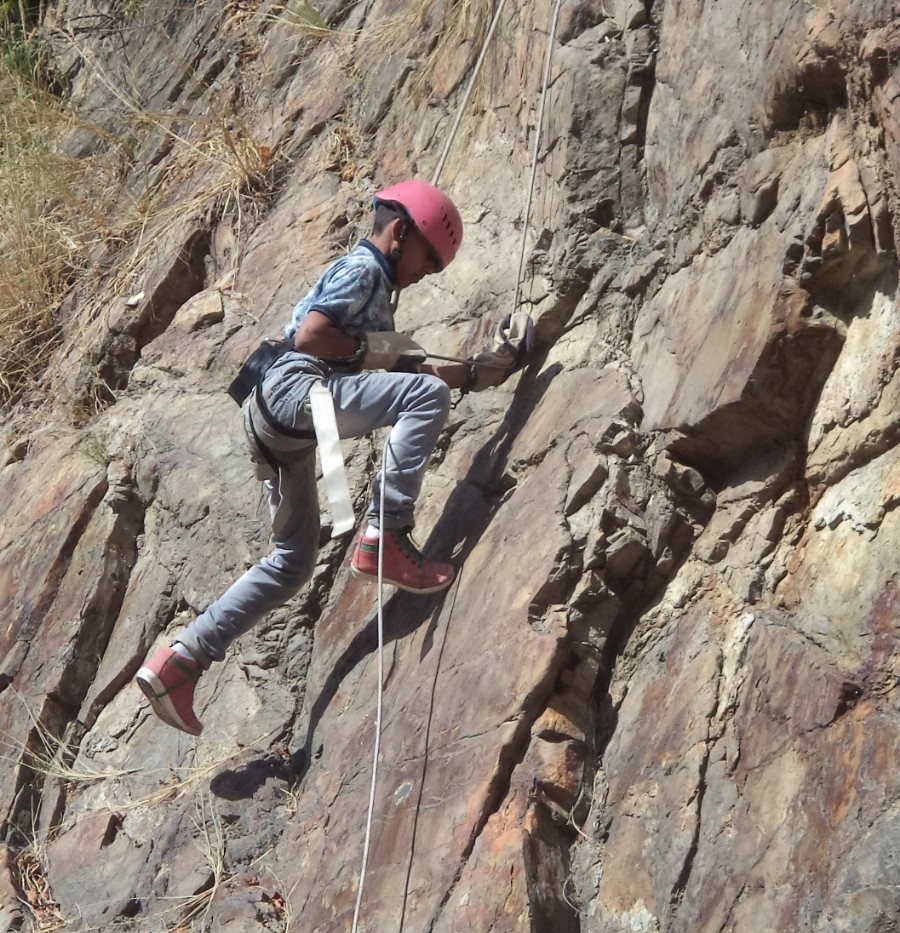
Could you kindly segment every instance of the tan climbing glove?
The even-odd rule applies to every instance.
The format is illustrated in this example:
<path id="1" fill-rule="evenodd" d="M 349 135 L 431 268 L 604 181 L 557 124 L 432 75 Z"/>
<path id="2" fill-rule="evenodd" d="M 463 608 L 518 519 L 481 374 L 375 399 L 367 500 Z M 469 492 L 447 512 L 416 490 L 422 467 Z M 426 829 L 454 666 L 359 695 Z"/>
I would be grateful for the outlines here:
<path id="1" fill-rule="evenodd" d="M 426 361 L 426 351 L 408 336 L 397 332 L 386 331 L 368 333 L 363 336 L 360 349 L 361 357 L 361 368 L 367 370 L 393 370 L 400 362 L 417 364 Z"/>
<path id="2" fill-rule="evenodd" d="M 533 324 L 529 315 L 524 312 L 517 312 L 505 317 L 498 326 L 490 349 L 476 354 L 470 361 L 472 372 L 467 390 L 476 392 L 500 385 L 514 372 L 525 366 L 533 345 Z"/>

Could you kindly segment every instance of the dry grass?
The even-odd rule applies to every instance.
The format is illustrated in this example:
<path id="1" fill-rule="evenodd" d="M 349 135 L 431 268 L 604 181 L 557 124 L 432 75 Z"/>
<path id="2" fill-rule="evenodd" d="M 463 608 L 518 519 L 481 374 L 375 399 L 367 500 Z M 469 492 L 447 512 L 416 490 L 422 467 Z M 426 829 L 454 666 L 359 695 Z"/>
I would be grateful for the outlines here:
<path id="1" fill-rule="evenodd" d="M 89 784 L 134 773 L 138 769 L 102 771 L 84 762 L 75 765 L 79 751 L 76 745 L 54 734 L 36 714 L 25 698 L 13 688 L 9 688 L 9 693 L 17 698 L 26 710 L 32 726 L 26 742 L 1 730 L 0 735 L 6 754 L 0 755 L 0 759 L 8 761 L 17 766 L 21 765 L 38 778 L 55 780 L 71 784 Z"/>
<path id="2" fill-rule="evenodd" d="M 58 308 L 69 290 L 89 269 L 89 250 L 97 235 L 96 214 L 109 196 L 109 173 L 95 160 L 82 162 L 60 154 L 55 141 L 73 126 L 73 122 L 50 93 L 0 64 L 0 216 L 0 406 L 10 403 L 39 374 L 59 335 Z M 84 207 L 93 204 L 94 218 Z"/>
<path id="3" fill-rule="evenodd" d="M 29 738 L 23 741 L 4 732 L 0 732 L 6 752 L 0 759 L 25 767 L 37 777 L 65 782 L 74 785 L 85 785 L 107 780 L 123 778 L 140 772 L 147 775 L 147 769 L 98 769 L 89 764 L 79 753 L 78 745 L 52 733 L 35 713 L 26 699 L 13 688 L 8 691 L 16 697 L 26 710 L 32 726 Z M 266 747 L 274 732 L 270 731 L 232 751 L 190 767 L 167 769 L 158 789 L 136 799 L 120 802 L 117 806 L 121 810 L 152 806 L 173 801 L 195 791 L 226 764 L 231 764 Z"/>
<path id="4" fill-rule="evenodd" d="M 108 304 L 110 293 L 126 294 L 157 256 L 151 245 L 190 217 L 236 217 L 235 226 L 240 232 L 244 213 L 262 206 L 268 194 L 278 153 L 255 140 L 240 115 L 224 106 L 212 106 L 201 120 L 144 111 L 88 48 L 73 37 L 70 44 L 116 101 L 120 112 L 118 137 L 88 122 L 35 79 L 0 58 L 0 361 L 0 410 L 12 404 L 39 379 L 50 357 L 68 331 L 85 336 Z M 169 149 L 164 172 L 135 162 L 135 153 L 150 134 L 161 135 Z M 89 157 L 66 155 L 65 143 L 75 129 L 86 131 L 94 141 Z M 66 297 L 76 289 L 80 297 L 73 315 L 62 311 Z"/>
<path id="5" fill-rule="evenodd" d="M 214 760 L 192 767 L 184 767 L 170 770 L 159 782 L 159 787 L 149 793 L 119 805 L 119 809 L 123 811 L 141 808 L 150 808 L 163 804 L 169 804 L 179 799 L 190 795 L 205 786 L 206 780 L 218 772 L 221 767 L 229 763 L 233 763 L 252 751 L 258 750 L 258 743 L 269 736 L 263 736 L 254 743 L 235 752 L 225 754 Z"/>
<path id="6" fill-rule="evenodd" d="M 66 929 L 66 919 L 52 894 L 43 861 L 35 845 L 31 844 L 17 853 L 13 861 L 13 870 L 22 895 L 20 902 L 30 915 L 31 923 L 30 929 L 37 933 L 53 933 Z"/>
<path id="7" fill-rule="evenodd" d="M 394 16 L 377 23 L 369 24 L 358 37 L 357 50 L 368 63 L 366 67 L 378 67 L 379 63 L 397 57 L 409 56 L 425 35 L 430 49 L 422 56 L 410 62 L 413 72 L 409 85 L 417 96 L 429 96 L 432 75 L 442 70 L 443 64 L 457 55 L 460 48 L 464 46 L 472 64 L 478 56 L 494 15 L 497 0 L 460 0 L 445 7 L 444 18 L 440 21 L 433 21 L 435 5 L 425 0 L 418 0 Z"/>
<path id="8" fill-rule="evenodd" d="M 182 923 L 192 925 L 196 923 L 204 925 L 208 919 L 214 899 L 221 886 L 227 881 L 225 858 L 225 838 L 220 817 L 210 794 L 199 793 L 195 801 L 196 816 L 192 817 L 196 832 L 196 841 L 205 864 L 210 869 L 211 881 L 202 891 L 190 896 L 176 907 Z"/>
<path id="9" fill-rule="evenodd" d="M 176 771 L 168 769 L 158 788 L 150 793 L 115 805 L 116 812 L 122 814 L 137 808 L 171 807 L 175 801 L 186 798 L 193 801 L 196 841 L 204 862 L 210 870 L 211 883 L 195 895 L 177 898 L 154 921 L 163 921 L 180 929 L 198 929 L 207 921 L 216 893 L 228 880 L 225 858 L 225 831 L 207 784 L 208 778 L 223 767 L 266 746 L 273 734 L 267 733 L 234 752 Z M 7 749 L 6 759 L 29 770 L 36 784 L 51 780 L 74 786 L 92 785 L 102 781 L 114 781 L 127 788 L 120 780 L 136 773 L 138 769 L 99 769 L 85 763 L 76 746 L 52 734 L 31 708 L 25 698 L 15 694 L 27 710 L 32 726 L 28 741 L 15 740 L 3 733 L 2 743 Z M 31 825 L 16 826 L 19 841 L 13 860 L 14 876 L 22 894 L 23 908 L 29 913 L 31 928 L 36 933 L 54 933 L 67 928 L 67 921 L 53 895 L 46 873 L 46 845 L 59 828 L 42 829 L 38 824 L 39 801 L 37 797 L 30 809 Z"/>
<path id="10" fill-rule="evenodd" d="M 9 826 L 25 843 L 20 847 L 12 849 L 13 854 L 10 864 L 11 873 L 20 896 L 19 903 L 30 919 L 29 929 L 35 933 L 55 933 L 66 928 L 66 919 L 53 895 L 47 873 L 46 839 L 38 828 L 36 810 L 29 808 L 30 826 L 24 827 L 10 822 Z"/>
<path id="11" fill-rule="evenodd" d="M 181 114 L 155 113 L 144 108 L 137 99 L 110 74 L 102 61 L 74 36 L 68 40 L 97 80 L 118 102 L 123 131 L 139 139 L 153 133 L 162 135 L 169 147 L 165 171 L 147 175 L 150 180 L 143 194 L 134 204 L 135 215 L 128 239 L 130 248 L 125 251 L 124 275 L 135 278 L 134 263 L 148 253 L 147 242 L 164 234 L 169 227 L 187 217 L 212 213 L 220 217 L 236 211 L 239 220 L 243 210 L 266 196 L 278 153 L 255 138 L 245 120 L 233 108 L 210 99 L 206 116 L 199 118 Z M 143 174 L 146 168 L 137 164 L 134 174 Z M 192 185 L 191 180 L 200 178 L 202 183 Z"/>
<path id="12" fill-rule="evenodd" d="M 496 7 L 496 0 L 461 0 L 451 6 L 451 11 L 441 30 L 437 43 L 428 64 L 432 67 L 461 45 L 471 43 L 474 58 L 478 53 L 486 35 Z"/>
<path id="13" fill-rule="evenodd" d="M 287 0 L 283 9 L 276 18 L 270 14 L 262 14 L 273 19 L 278 19 L 288 24 L 295 29 L 297 33 L 303 37 L 317 39 L 334 38 L 335 33 L 327 22 L 308 0 Z"/>

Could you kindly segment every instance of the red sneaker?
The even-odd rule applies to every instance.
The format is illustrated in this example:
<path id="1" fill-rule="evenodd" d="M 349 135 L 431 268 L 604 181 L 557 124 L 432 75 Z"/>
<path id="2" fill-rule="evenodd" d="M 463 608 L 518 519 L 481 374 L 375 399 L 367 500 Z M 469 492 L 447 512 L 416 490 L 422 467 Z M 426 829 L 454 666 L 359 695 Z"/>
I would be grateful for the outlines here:
<path id="1" fill-rule="evenodd" d="M 379 540 L 383 541 L 385 545 L 382 570 L 384 582 L 410 592 L 427 593 L 440 591 L 448 587 L 454 578 L 455 570 L 451 564 L 426 559 L 421 553 L 409 536 L 409 530 L 385 531 L 380 539 L 367 537 L 364 533 L 360 538 L 351 559 L 351 569 L 355 574 L 378 578 L 378 562 Z"/>
<path id="2" fill-rule="evenodd" d="M 203 728 L 193 711 L 194 688 L 203 671 L 199 662 L 182 656 L 169 647 L 165 646 L 158 649 L 134 677 L 138 685 L 150 702 L 156 715 L 166 723 L 192 735 L 199 735 Z"/>

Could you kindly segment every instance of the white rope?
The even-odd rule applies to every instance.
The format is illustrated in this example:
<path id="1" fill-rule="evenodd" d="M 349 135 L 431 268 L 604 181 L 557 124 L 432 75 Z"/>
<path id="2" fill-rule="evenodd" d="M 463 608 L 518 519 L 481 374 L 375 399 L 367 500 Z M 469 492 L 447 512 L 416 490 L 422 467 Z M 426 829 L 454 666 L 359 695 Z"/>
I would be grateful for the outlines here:
<path id="1" fill-rule="evenodd" d="M 506 0 L 499 0 L 498 4 L 473 72 L 463 98 L 458 109 L 456 118 L 447 140 L 432 181 L 433 185 L 437 185 L 463 116 L 466 107 L 485 58 L 496 27 Z"/>
<path id="2" fill-rule="evenodd" d="M 530 180 L 524 215 L 522 221 L 522 235 L 519 254 L 519 262 L 512 311 L 515 312 L 519 307 L 530 217 L 536 178 L 546 100 L 552 61 L 552 53 L 556 35 L 562 0 L 556 0 L 553 11 L 542 82 L 542 88 L 535 130 Z M 495 12 L 472 75 L 468 84 L 431 182 L 437 185 L 444 168 L 469 100 L 487 53 L 506 0 L 499 0 Z"/>
<path id="3" fill-rule="evenodd" d="M 377 574 L 377 625 L 378 649 L 375 737 L 368 809 L 361 867 L 351 931 L 357 933 L 370 846 L 379 761 L 383 702 L 383 548 L 379 540 Z M 535 136 L 530 183 L 525 211 L 519 265 L 513 311 L 518 307 L 526 244 L 527 230 L 535 184 L 544 112 L 551 65 L 552 52 L 562 0 L 556 0 L 548 43 Z M 433 178 L 433 183 L 437 184 L 456 134 L 506 0 L 499 0 L 493 19 L 449 136 Z M 383 449 L 379 516 L 380 534 L 384 536 L 384 496 L 386 463 L 390 442 L 389 434 Z"/>
<path id="4" fill-rule="evenodd" d="M 352 933 L 357 933 L 363 891 L 367 867 L 377 783 L 377 777 L 380 748 L 383 696 L 383 558 L 385 482 L 386 461 L 390 443 L 389 433 L 383 448 L 379 513 L 379 541 L 377 567 L 377 628 L 378 646 L 375 736 L 371 782 L 365 835 L 360 875 L 352 925 Z"/>
<path id="5" fill-rule="evenodd" d="M 553 45 L 555 40 L 560 8 L 563 0 L 556 0 L 554 8 L 546 55 L 541 94 L 535 132 L 530 182 L 525 211 L 522 222 L 522 234 L 520 250 L 519 265 L 516 280 L 516 287 L 512 310 L 514 314 L 518 308 L 521 289 L 531 208 L 536 179 L 539 150 L 542 134 L 544 112 L 551 67 Z"/>
<path id="6" fill-rule="evenodd" d="M 375 736 L 372 773 L 366 828 L 359 882 L 352 924 L 352 933 L 357 933 L 363 892 L 367 867 L 377 783 L 377 775 L 380 746 L 383 696 L 383 548 L 379 542 L 378 557 L 377 604 L 378 660 Z M 442 172 L 485 57 L 506 0 L 499 0 L 497 7 L 474 70 L 468 85 L 433 178 L 433 182 L 436 186 Z M 385 468 L 390 438 L 389 434 L 383 449 L 380 512 L 380 534 L 384 535 L 384 502 Z"/>

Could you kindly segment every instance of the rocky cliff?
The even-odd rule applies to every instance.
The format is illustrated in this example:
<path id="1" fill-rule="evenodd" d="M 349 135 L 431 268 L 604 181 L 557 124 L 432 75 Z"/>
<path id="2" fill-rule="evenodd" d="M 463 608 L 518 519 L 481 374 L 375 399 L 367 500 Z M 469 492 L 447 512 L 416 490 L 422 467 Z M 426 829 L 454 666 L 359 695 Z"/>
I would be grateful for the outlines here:
<path id="1" fill-rule="evenodd" d="M 900 723 L 896 556 L 900 548 L 898 235 L 900 228 L 900 10 L 890 0 L 563 0 L 552 44 L 553 5 L 526 0 L 503 8 L 487 45 L 493 3 L 395 0 L 130 3 L 75 0 L 50 6 L 43 28 L 77 115 L 60 144 L 70 158 L 115 160 L 115 208 L 95 237 L 90 269 L 55 311 L 60 339 L 41 381 L 5 415 L 0 536 L 1 929 L 348 931 L 359 885 L 372 765 L 378 668 L 375 587 L 348 576 L 349 535 L 324 541 L 312 586 L 245 638 L 198 688 L 204 734 L 196 741 L 157 722 L 131 679 L 148 650 L 206 605 L 268 546 L 265 509 L 242 446 L 239 413 L 224 390 L 260 337 L 277 335 L 297 299 L 329 261 L 367 232 L 368 199 L 379 186 L 408 175 L 439 176 L 467 223 L 464 250 L 447 272 L 404 293 L 398 323 L 432 352 L 455 356 L 480 350 L 518 290 L 536 325 L 536 350 L 527 368 L 496 391 L 460 398 L 425 483 L 416 535 L 431 555 L 455 561 L 459 580 L 437 597 L 386 592 L 381 753 L 360 931 L 896 931 L 900 912 Z M 381 452 L 378 436 L 345 447 L 360 510 Z M 548 44 L 552 55 L 530 212 L 525 214 Z M 84 225 L 100 224 L 85 202 Z"/>

